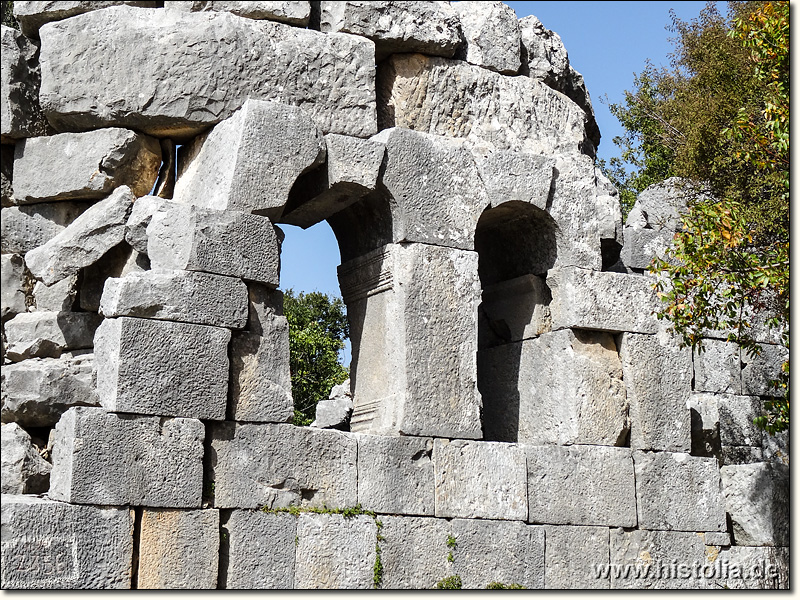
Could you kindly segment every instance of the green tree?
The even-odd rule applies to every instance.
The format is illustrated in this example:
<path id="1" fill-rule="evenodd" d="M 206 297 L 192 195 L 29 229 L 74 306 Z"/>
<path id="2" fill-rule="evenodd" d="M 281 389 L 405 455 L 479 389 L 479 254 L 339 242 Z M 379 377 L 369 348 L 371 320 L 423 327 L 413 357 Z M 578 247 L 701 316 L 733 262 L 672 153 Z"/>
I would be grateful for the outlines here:
<path id="1" fill-rule="evenodd" d="M 349 376 L 348 370 L 339 362 L 339 351 L 345 347 L 345 341 L 349 336 L 349 328 L 343 301 L 319 292 L 297 293 L 290 289 L 284 293 L 284 312 L 289 324 L 291 380 L 295 411 L 294 425 L 307 425 L 314 421 L 317 401 L 328 398 L 333 386 L 343 383 Z"/>

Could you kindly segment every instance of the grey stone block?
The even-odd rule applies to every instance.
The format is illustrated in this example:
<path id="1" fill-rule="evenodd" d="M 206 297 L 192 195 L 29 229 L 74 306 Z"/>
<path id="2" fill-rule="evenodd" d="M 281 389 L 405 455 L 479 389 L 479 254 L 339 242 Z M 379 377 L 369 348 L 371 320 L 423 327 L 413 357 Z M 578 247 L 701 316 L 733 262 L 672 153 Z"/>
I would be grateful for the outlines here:
<path id="1" fill-rule="evenodd" d="M 536 337 L 551 330 L 549 304 L 551 299 L 549 290 L 544 282 L 544 278 L 533 275 L 525 275 L 483 287 L 481 304 L 479 308 L 479 339 L 480 349 L 511 342 L 516 342 Z"/>
<path id="2" fill-rule="evenodd" d="M 379 516 L 382 526 L 380 534 L 384 539 L 379 542 L 383 567 L 382 589 L 430 589 L 435 587 L 436 583 L 446 577 L 454 574 L 453 562 L 446 559 L 451 551 L 447 544 L 451 532 L 449 520 L 420 517 Z"/>
<path id="3" fill-rule="evenodd" d="M 762 442 L 762 430 L 753 423 L 754 418 L 763 414 L 762 400 L 758 397 L 750 396 L 740 396 L 725 394 L 716 395 L 717 409 L 719 416 L 720 443 L 724 446 L 747 446 L 760 447 Z"/>
<path id="4" fill-rule="evenodd" d="M 151 221 L 153 215 L 163 208 L 171 206 L 173 204 L 168 200 L 155 196 L 148 195 L 135 199 L 133 207 L 125 227 L 125 241 L 136 251 L 143 254 L 147 254 L 147 227 Z"/>
<path id="5" fill-rule="evenodd" d="M 3 422 L 15 422 L 28 427 L 52 427 L 57 423 L 63 413 L 73 406 L 100 406 L 92 379 L 93 353 L 74 357 L 31 359 L 14 364 L 4 365 L 0 377 L 2 408 L 1 416 Z"/>
<path id="6" fill-rule="evenodd" d="M 706 532 L 701 535 L 706 546 L 731 546 L 731 535 L 727 532 Z"/>
<path id="7" fill-rule="evenodd" d="M 102 408 L 77 407 L 67 411 L 56 426 L 52 452 L 53 464 L 49 497 L 76 504 L 127 505 L 172 508 L 200 508 L 203 484 L 203 445 L 205 434 L 203 423 L 195 419 L 144 417 L 108 413 Z"/>
<path id="8" fill-rule="evenodd" d="M 741 377 L 741 365 L 740 350 L 737 344 L 718 340 L 706 339 L 703 343 L 703 351 L 693 354 L 694 378 L 694 390 L 702 392 L 737 394 L 742 394 Z"/>
<path id="9" fill-rule="evenodd" d="M 517 75 L 521 66 L 521 44 L 519 24 L 514 9 L 498 1 L 491 2 L 459 2 L 452 5 L 458 15 L 466 42 L 466 47 L 463 58 L 469 63 L 508 75 Z"/>
<path id="10" fill-rule="evenodd" d="M 27 312 L 33 285 L 30 277 L 26 270 L 23 258 L 18 254 L 1 254 L 0 259 L 0 277 L 2 282 L 1 293 L 0 319 L 4 322 L 16 315 Z"/>
<path id="11" fill-rule="evenodd" d="M 717 561 L 720 565 L 718 571 L 722 573 L 715 582 L 715 587 L 736 590 L 746 589 L 751 590 L 782 589 L 786 590 L 790 589 L 790 548 L 734 546 L 721 552 Z"/>
<path id="12" fill-rule="evenodd" d="M 748 464 L 723 466 L 720 470 L 727 511 L 732 519 L 734 541 L 736 545 L 747 546 L 789 546 L 789 516 L 790 512 L 789 495 L 789 469 L 787 465 L 763 462 Z"/>
<path id="13" fill-rule="evenodd" d="M 299 517 L 297 525 L 297 541 L 294 588 L 299 589 L 371 589 L 373 585 L 373 569 L 375 564 L 377 528 L 375 520 L 367 516 L 357 516 L 349 518 L 339 514 L 324 514 L 302 513 Z"/>
<path id="14" fill-rule="evenodd" d="M 103 407 L 110 411 L 221 420 L 225 418 L 229 368 L 227 351 L 231 331 L 210 326 L 121 317 L 116 319 L 106 319 L 98 329 L 95 338 L 95 367 L 98 396 Z"/>
<path id="15" fill-rule="evenodd" d="M 42 458 L 32 443 L 30 435 L 16 423 L 3 423 L 2 428 L 2 494 L 39 494 L 47 492 L 49 485 L 49 477 L 52 466 Z"/>
<path id="16" fill-rule="evenodd" d="M 720 465 L 740 465 L 763 462 L 765 459 L 764 451 L 760 448 L 756 448 L 748 446 L 722 446 L 719 452 Z"/>
<path id="17" fill-rule="evenodd" d="M 0 206 L 7 207 L 14 205 L 13 190 L 13 165 L 14 145 L 4 143 L 0 145 Z M 0 238 L 0 244 L 5 243 L 5 230 L 3 227 L 2 232 L 2 238 Z"/>
<path id="18" fill-rule="evenodd" d="M 598 569 L 608 568 L 610 557 L 610 538 L 609 529 L 604 527 L 558 526 L 545 526 L 545 587 L 549 589 L 610 589 L 610 578 L 598 577 Z"/>
<path id="19" fill-rule="evenodd" d="M 292 589 L 294 585 L 294 577 L 297 537 L 297 517 L 287 513 L 266 513 L 262 511 L 240 510 L 232 510 L 228 519 L 223 525 L 223 546 L 227 535 L 227 573 L 222 575 L 225 579 L 223 587 L 227 589 Z"/>
<path id="20" fill-rule="evenodd" d="M 630 449 L 598 446 L 523 446 L 527 459 L 529 512 L 528 521 L 535 523 L 634 527 L 637 522 L 633 463 Z"/>
<path id="21" fill-rule="evenodd" d="M 789 352 L 788 347 L 768 344 L 760 344 L 761 352 L 757 357 L 750 357 L 745 351 L 741 352 L 742 369 L 741 373 L 742 381 L 742 394 L 749 395 L 782 396 L 785 391 L 773 387 L 770 382 L 779 378 L 781 371 L 781 364 L 789 359 Z"/>
<path id="22" fill-rule="evenodd" d="M 492 442 L 435 439 L 433 450 L 433 463 L 435 479 L 435 513 L 437 517 L 483 518 L 513 520 L 526 520 L 528 513 L 528 503 L 526 495 L 526 479 L 525 454 L 522 448 L 516 445 Z"/>
<path id="23" fill-rule="evenodd" d="M 219 211 L 171 203 L 155 214 L 147 227 L 148 253 L 153 270 L 192 270 L 236 277 L 277 287 L 279 280 L 279 249 L 275 229 L 268 218 L 235 211 Z"/>
<path id="24" fill-rule="evenodd" d="M 102 126 L 126 127 L 159 137 L 185 139 L 230 116 L 249 98 L 304 106 L 322 131 L 365 137 L 376 133 L 374 45 L 366 39 L 344 35 L 328 35 L 275 22 L 243 18 L 227 12 L 180 12 L 119 6 L 89 13 L 46 26 L 40 32 L 42 40 L 41 60 L 43 73 L 40 100 L 50 122 L 60 130 Z M 169 52 L 164 52 L 163 39 L 170 39 Z M 102 57 L 103 71 L 98 70 L 98 57 Z M 83 45 L 75 45 L 76 36 L 83 40 Z"/>
<path id="25" fill-rule="evenodd" d="M 96 262 L 110 249 L 124 240 L 124 227 L 131 209 L 134 197 L 130 188 L 124 186 L 117 189 L 106 198 L 86 210 L 61 232 L 41 246 L 28 252 L 25 256 L 26 265 L 36 278 L 50 285 Z"/>
<path id="26" fill-rule="evenodd" d="M 74 274 L 66 277 L 50 286 L 45 285 L 43 282 L 36 282 L 33 287 L 32 296 L 33 303 L 28 309 L 33 312 L 70 312 L 75 306 L 78 293 L 78 274 Z"/>
<path id="27" fill-rule="evenodd" d="M 716 460 L 709 458 L 694 457 L 687 454 L 663 452 L 656 453 L 633 451 L 636 477 L 636 495 L 638 508 L 639 526 L 648 529 L 687 531 L 726 531 L 725 510 Z"/>
<path id="28" fill-rule="evenodd" d="M 142 513 L 139 542 L 139 561 L 137 589 L 216 589 L 219 559 L 220 531 L 219 511 L 211 509 L 199 510 L 154 510 L 144 509 Z"/>
<path id="29" fill-rule="evenodd" d="M 327 429 L 336 429 L 349 431 L 349 425 L 353 410 L 353 405 L 350 380 L 349 378 L 342 383 L 332 388 L 328 399 L 321 400 L 317 403 L 315 413 L 315 419 L 310 426 Z"/>
<path id="30" fill-rule="evenodd" d="M 40 27 L 49 22 L 62 20 L 92 11 L 123 4 L 136 7 L 155 7 L 157 2 L 144 0 L 140 1 L 108 0 L 80 1 L 52 1 L 48 2 L 26 1 L 15 2 L 14 15 L 18 21 L 24 34 L 29 37 L 38 38 L 38 31 Z"/>
<path id="31" fill-rule="evenodd" d="M 127 589 L 131 587 L 134 512 L 127 508 L 106 508 L 73 505 L 29 496 L 2 495 L 2 588 L 8 589 Z"/>
<path id="32" fill-rule="evenodd" d="M 6 340 L 6 354 L 13 362 L 35 357 L 48 357 L 57 358 L 69 350 L 92 348 L 95 331 L 103 320 L 99 315 L 92 313 L 66 312 L 34 312 L 17 315 L 5 324 Z"/>
<path id="33" fill-rule="evenodd" d="M 155 182 L 161 160 L 161 152 L 158 140 L 126 129 L 116 128 L 107 128 L 83 133 L 66 133 L 22 140 L 15 145 L 14 178 L 15 202 L 22 204 L 60 200 L 104 198 L 116 188 L 124 185 L 130 187 L 136 197 L 143 196 L 151 190 Z"/>
<path id="34" fill-rule="evenodd" d="M 30 205 L 3 208 L 0 223 L 0 248 L 3 253 L 15 253 L 24 254 L 33 249 L 44 244 L 59 233 L 89 207 L 90 203 L 61 201 L 53 203 L 42 203 Z"/>
<path id="35" fill-rule="evenodd" d="M 15 139 L 47 134 L 49 128 L 39 106 L 38 97 L 40 81 L 40 72 L 38 62 L 38 47 L 18 31 L 3 24 L 0 40 L 2 46 L 0 76 L 0 120 L 2 124 L 0 131 L 0 140 L 4 144 L 12 144 Z"/>
<path id="36" fill-rule="evenodd" d="M 366 509 L 381 513 L 413 515 L 434 515 L 434 468 L 431 459 L 433 448 L 433 440 L 429 438 L 405 437 L 387 437 L 363 435 L 357 435 L 358 449 L 358 502 Z"/>
<path id="37" fill-rule="evenodd" d="M 97 261 L 82 270 L 78 302 L 81 309 L 93 312 L 99 312 L 101 299 L 106 281 L 110 278 L 121 278 L 129 274 L 140 273 L 150 269 L 148 257 L 135 251 L 126 243 L 122 242 L 109 250 Z"/>
<path id="38" fill-rule="evenodd" d="M 516 151 L 497 150 L 488 145 L 472 147 L 472 152 L 482 179 L 488 193 L 492 208 L 507 202 L 525 202 L 545 210 L 556 175 L 555 168 L 555 161 L 552 157 Z"/>
<path id="39" fill-rule="evenodd" d="M 357 447 L 355 437 L 341 432 L 297 427 L 286 424 L 236 424 L 227 422 L 212 425 L 211 442 L 211 478 L 215 483 L 214 506 L 221 508 L 274 508 L 295 505 L 315 507 L 347 507 L 356 505 L 357 476 L 356 465 Z"/>
<path id="40" fill-rule="evenodd" d="M 268 1 L 264 0 L 248 1 L 222 0 L 191 0 L 165 3 L 164 8 L 169 10 L 198 11 L 226 11 L 244 17 L 254 19 L 265 19 L 305 27 L 308 23 L 310 15 L 310 3 L 306 1 Z"/>

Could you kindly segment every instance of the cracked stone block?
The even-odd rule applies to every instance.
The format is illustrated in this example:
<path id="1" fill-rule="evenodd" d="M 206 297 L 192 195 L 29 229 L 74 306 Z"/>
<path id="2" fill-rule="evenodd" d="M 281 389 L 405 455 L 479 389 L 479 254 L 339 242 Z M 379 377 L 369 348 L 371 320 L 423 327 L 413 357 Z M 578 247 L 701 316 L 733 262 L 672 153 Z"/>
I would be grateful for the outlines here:
<path id="1" fill-rule="evenodd" d="M 431 458 L 433 443 L 432 438 L 404 437 L 387 437 L 358 434 L 356 437 L 358 445 L 358 501 L 365 509 L 381 513 L 415 515 L 434 515 L 434 468 Z"/>
<path id="2" fill-rule="evenodd" d="M 297 536 L 297 517 L 287 513 L 268 513 L 252 510 L 231 510 L 228 519 L 223 525 L 223 547 L 227 532 L 227 573 L 223 574 L 225 589 L 292 589 L 294 585 L 294 577 Z"/>
<path id="3" fill-rule="evenodd" d="M 42 203 L 30 205 L 2 208 L 0 224 L 0 248 L 3 253 L 15 253 L 24 254 L 33 249 L 44 244 L 59 233 L 89 207 L 90 203 L 61 201 L 53 203 Z"/>
<path id="4" fill-rule="evenodd" d="M 211 509 L 197 510 L 157 510 L 143 509 L 142 514 L 139 544 L 139 561 L 137 589 L 216 589 L 219 559 L 220 531 L 219 511 Z"/>
<path id="5" fill-rule="evenodd" d="M 39 106 L 38 98 L 40 82 L 40 75 L 37 46 L 25 36 L 15 29 L 3 24 L 0 39 L 2 46 L 0 69 L 0 121 L 2 125 L 0 129 L 0 140 L 4 144 L 13 144 L 15 139 L 43 135 L 49 132 L 49 127 Z M 23 4 L 19 2 L 14 5 Z"/>
<path id="6" fill-rule="evenodd" d="M 462 50 L 463 58 L 469 63 L 507 75 L 517 75 L 521 66 L 521 43 L 519 22 L 513 9 L 500 1 L 484 2 L 454 2 L 453 7 L 458 15 L 466 42 L 465 52 Z"/>
<path id="7" fill-rule="evenodd" d="M 150 135 L 184 141 L 232 115 L 249 98 L 303 106 L 323 132 L 367 137 L 376 133 L 374 43 L 351 35 L 330 35 L 270 21 L 245 18 L 226 12 L 189 12 L 116 6 L 49 24 L 40 30 L 42 75 L 40 101 L 49 121 L 59 130 L 107 126 L 127 127 Z"/>
<path id="8" fill-rule="evenodd" d="M 517 445 L 493 442 L 435 439 L 433 446 L 433 464 L 435 479 L 435 513 L 437 517 L 483 518 L 513 520 L 526 520 L 528 513 L 528 503 L 526 495 L 526 479 L 525 456 L 523 449 Z"/>
<path id="9" fill-rule="evenodd" d="M 53 466 L 49 495 L 53 499 L 78 504 L 121 505 L 173 508 L 200 508 L 203 484 L 203 446 L 205 431 L 203 423 L 195 419 L 147 417 L 109 413 L 101 408 L 75 407 L 66 412 L 56 426 L 52 452 Z"/>
<path id="10" fill-rule="evenodd" d="M 39 453 L 33 445 L 30 435 L 16 423 L 3 423 L 2 428 L 2 494 L 41 494 L 47 492 L 49 485 L 49 478 L 52 467 Z"/>
<path id="11" fill-rule="evenodd" d="M 739 346 L 735 343 L 709 339 L 705 339 L 703 343 L 703 350 L 693 355 L 694 377 L 694 390 L 700 392 L 742 394 L 741 378 L 741 362 Z"/>
<path id="12" fill-rule="evenodd" d="M 247 1 L 225 0 L 192 0 L 165 3 L 164 8 L 170 10 L 195 11 L 226 11 L 244 17 L 254 19 L 265 19 L 289 24 L 304 27 L 308 24 L 311 12 L 310 3 L 306 1 L 269 1 L 265 0 Z"/>
<path id="13" fill-rule="evenodd" d="M 780 377 L 782 363 L 790 358 L 788 347 L 768 344 L 760 344 L 761 352 L 757 357 L 750 357 L 745 351 L 741 351 L 742 370 L 741 374 L 742 380 L 742 393 L 747 395 L 782 396 L 784 392 L 779 388 L 774 388 L 771 384 L 771 380 L 776 380 Z"/>
<path id="14" fill-rule="evenodd" d="M 78 295 L 78 274 L 73 274 L 49 286 L 46 285 L 42 282 L 36 282 L 33 287 L 32 296 L 33 304 L 28 308 L 32 312 L 70 312 L 75 306 L 75 302 Z"/>
<path id="15" fill-rule="evenodd" d="M 31 283 L 29 276 L 27 276 L 24 261 L 20 254 L 1 254 L 0 259 L 0 276 L 2 283 L 0 294 L 0 319 L 4 322 L 19 314 L 26 312 L 30 301 Z"/>
<path id="16" fill-rule="evenodd" d="M 726 531 L 724 499 L 722 493 L 717 462 L 712 458 L 694 457 L 683 453 L 633 451 L 636 476 L 636 495 L 638 508 L 639 526 L 648 529 L 686 531 Z"/>
<path id="17" fill-rule="evenodd" d="M 11 361 L 18 361 L 35 357 L 46 357 L 57 358 L 67 351 L 92 348 L 95 332 L 103 318 L 93 313 L 71 312 L 33 312 L 19 314 L 5 323 L 6 341 L 6 354 Z"/>
<path id="18" fill-rule="evenodd" d="M 212 460 L 210 478 L 215 482 L 214 505 L 219 508 L 276 508 L 294 505 L 309 507 L 348 507 L 356 505 L 357 475 L 357 442 L 353 436 L 338 431 L 296 427 L 288 424 L 237 424 L 226 422 L 212 425 L 211 444 Z M 302 455 L 303 461 L 296 460 Z"/>
<path id="19" fill-rule="evenodd" d="M 103 320 L 95 335 L 95 367 L 98 396 L 103 407 L 109 411 L 218 420 L 225 419 L 229 370 L 228 355 L 229 330 L 210 326 L 124 317 Z"/>
<path id="20" fill-rule="evenodd" d="M 57 423 L 63 413 L 73 406 L 100 406 L 92 378 L 94 354 L 85 354 L 80 356 L 55 358 L 33 358 L 14 364 L 4 365 L 0 377 L 0 396 L 2 400 L 2 408 L 0 414 L 4 423 L 13 421 L 27 427 L 52 427 Z"/>
<path id="21" fill-rule="evenodd" d="M 630 449 L 598 446 L 524 446 L 527 462 L 527 490 L 529 505 L 528 522 L 554 524 L 633 527 L 637 524 L 634 468 Z M 571 498 L 568 503 L 563 498 Z"/>
<path id="22" fill-rule="evenodd" d="M 789 573 L 790 569 L 790 547 L 768 547 L 734 546 L 721 552 L 717 561 L 722 565 L 722 577 L 714 584 L 717 588 L 758 590 L 775 589 L 790 589 Z"/>
<path id="23" fill-rule="evenodd" d="M 44 24 L 69 18 L 88 12 L 118 5 L 128 5 L 134 7 L 154 7 L 159 3 L 148 0 L 105 0 L 81 1 L 51 1 L 47 2 L 27 1 L 18 1 L 14 3 L 14 15 L 19 23 L 23 33 L 29 37 L 38 38 L 38 31 Z"/>
<path id="24" fill-rule="evenodd" d="M 6 589 L 130 589 L 132 574 L 134 512 L 128 508 L 82 506 L 29 496 L 2 495 L 2 565 L 1 586 Z"/>
<path id="25" fill-rule="evenodd" d="M 597 569 L 609 566 L 610 540 L 609 527 L 562 526 L 547 526 L 543 527 L 545 534 L 545 588 L 550 589 L 610 589 L 610 578 L 597 577 Z"/>

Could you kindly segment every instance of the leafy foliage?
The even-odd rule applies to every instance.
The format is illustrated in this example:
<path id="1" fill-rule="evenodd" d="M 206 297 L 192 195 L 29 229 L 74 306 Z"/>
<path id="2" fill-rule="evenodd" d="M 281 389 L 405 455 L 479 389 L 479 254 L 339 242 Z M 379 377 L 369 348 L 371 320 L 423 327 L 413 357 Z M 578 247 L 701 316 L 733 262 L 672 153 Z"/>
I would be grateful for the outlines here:
<path id="1" fill-rule="evenodd" d="M 461 578 L 457 575 L 445 577 L 436 584 L 436 589 L 462 589 L 463 584 Z"/>
<path id="2" fill-rule="evenodd" d="M 333 386 L 343 383 L 349 376 L 348 370 L 339 362 L 339 351 L 343 349 L 349 332 L 344 303 L 338 298 L 332 298 L 320 292 L 302 293 L 295 294 L 291 289 L 284 293 L 284 312 L 289 324 L 291 382 L 295 408 L 294 425 L 308 425 L 314 420 L 317 401 L 328 398 Z"/>
<path id="3" fill-rule="evenodd" d="M 492 582 L 487 585 L 485 589 L 499 590 L 510 589 L 527 589 L 519 583 L 504 584 L 500 582 Z"/>
<path id="4" fill-rule="evenodd" d="M 0 5 L 0 9 L 2 12 L 2 16 L 1 20 L 3 25 L 19 30 L 20 28 L 18 23 L 13 14 L 13 0 L 2 0 L 2 3 Z"/>

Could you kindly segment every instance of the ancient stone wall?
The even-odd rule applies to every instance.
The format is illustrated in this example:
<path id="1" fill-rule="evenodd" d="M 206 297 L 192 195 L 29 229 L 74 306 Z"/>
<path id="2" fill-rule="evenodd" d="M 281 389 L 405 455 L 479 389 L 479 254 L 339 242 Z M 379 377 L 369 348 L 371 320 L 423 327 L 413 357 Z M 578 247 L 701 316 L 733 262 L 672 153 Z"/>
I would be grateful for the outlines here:
<path id="1" fill-rule="evenodd" d="M 692 355 L 655 317 L 654 280 L 643 270 L 677 228 L 681 189 L 674 180 L 644 192 L 624 227 L 616 191 L 593 162 L 599 135 L 588 94 L 557 34 L 497 2 L 15 2 L 22 33 L 2 27 L 2 588 L 431 588 L 444 581 L 478 589 L 494 583 L 532 588 L 654 588 L 785 587 L 788 583 L 788 440 L 767 436 L 751 424 L 771 390 L 767 380 L 784 352 L 774 332 L 764 331 L 762 357 L 752 360 L 723 339 L 708 340 L 706 353 Z M 340 281 L 354 344 L 350 388 L 339 388 L 314 427 L 293 427 L 287 325 L 280 290 L 281 223 L 307 227 L 327 219 L 341 247 Z M 343 426 L 335 408 L 352 397 L 353 417 Z"/>

